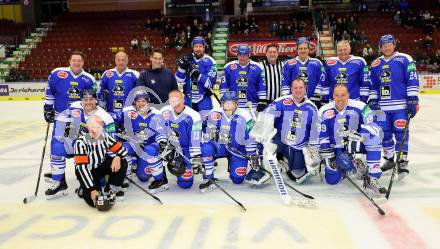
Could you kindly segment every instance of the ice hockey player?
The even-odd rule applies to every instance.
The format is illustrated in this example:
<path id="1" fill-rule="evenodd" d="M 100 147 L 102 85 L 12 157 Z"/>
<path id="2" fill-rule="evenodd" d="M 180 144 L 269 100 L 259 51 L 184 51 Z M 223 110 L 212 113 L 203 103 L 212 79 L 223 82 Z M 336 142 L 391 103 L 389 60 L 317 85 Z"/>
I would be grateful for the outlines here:
<path id="1" fill-rule="evenodd" d="M 408 145 L 409 133 L 404 137 L 404 131 L 408 118 L 408 114 L 412 119 L 418 111 L 418 99 L 419 84 L 415 62 L 410 55 L 395 51 L 396 45 L 396 41 L 393 35 L 388 34 L 381 37 L 379 41 L 379 46 L 383 55 L 372 62 L 371 67 L 371 73 L 373 93 L 369 101 L 370 107 L 374 110 L 381 109 L 385 115 L 384 120 L 380 120 L 384 132 L 383 147 L 385 162 L 382 167 L 382 171 L 387 171 L 394 167 L 396 158 L 393 154 L 399 150 L 400 141 L 404 140 L 401 157 L 398 163 L 398 171 L 399 180 L 403 179 L 409 173 L 408 166 Z"/>
<path id="2" fill-rule="evenodd" d="M 337 184 L 345 175 L 355 171 L 360 179 L 364 179 L 364 186 L 368 194 L 374 198 L 383 197 L 386 193 L 386 189 L 380 185 L 379 180 L 381 173 L 380 164 L 381 144 L 383 133 L 380 127 L 377 123 L 377 119 L 373 111 L 363 102 L 356 100 L 349 99 L 349 92 L 346 84 L 336 84 L 334 88 L 333 97 L 334 101 L 327 104 L 320 108 L 319 113 L 320 122 L 320 153 L 321 157 L 325 163 L 325 179 L 328 184 Z M 366 164 L 365 161 L 364 154 L 366 154 Z"/>
<path id="3" fill-rule="evenodd" d="M 215 60 L 205 53 L 206 40 L 202 37 L 197 36 L 193 38 L 192 43 L 193 53 L 185 56 L 178 60 L 178 67 L 176 74 L 177 83 L 181 86 L 185 95 L 185 105 L 186 105 L 197 111 L 204 117 L 213 107 L 211 98 L 213 85 L 216 84 L 217 76 L 217 66 Z"/>
<path id="4" fill-rule="evenodd" d="M 206 131 L 201 148 L 203 165 L 205 170 L 202 183 L 199 187 L 202 193 L 206 193 L 216 188 L 212 181 L 216 180 L 214 177 L 214 163 L 217 158 L 228 158 L 228 169 L 230 178 L 234 184 L 241 184 L 245 179 L 252 184 L 260 185 L 270 179 L 270 176 L 261 169 L 260 159 L 256 152 L 257 143 L 248 135 L 253 126 L 253 121 L 249 111 L 238 108 L 238 98 L 236 92 L 228 91 L 223 94 L 221 101 L 221 107 L 217 107 L 209 112 Z M 251 166 L 251 169 L 246 175 L 248 162 Z"/>
<path id="5" fill-rule="evenodd" d="M 238 107 L 243 108 L 247 108 L 246 104 L 250 101 L 255 109 L 258 111 L 262 111 L 268 104 L 266 94 L 266 86 L 265 82 L 264 71 L 262 67 L 259 63 L 255 62 L 250 59 L 251 49 L 246 45 L 239 45 L 237 49 L 237 60 L 231 61 L 225 65 L 220 87 L 220 91 L 221 95 L 228 91 L 233 91 L 237 93 L 238 99 Z"/>
<path id="6" fill-rule="evenodd" d="M 87 204 L 92 207 L 96 207 L 100 211 L 107 211 L 115 204 L 115 195 L 112 189 L 121 188 L 127 167 L 126 155 L 128 151 L 103 128 L 104 122 L 99 116 L 92 116 L 88 118 L 86 125 L 87 132 L 81 133 L 74 144 L 74 159 L 76 176 L 80 183 L 80 187 L 76 191 L 79 197 L 84 199 Z M 103 192 L 100 181 L 108 174 L 108 181 Z M 114 153 L 114 156 L 107 155 L 107 151 Z"/>
<path id="7" fill-rule="evenodd" d="M 97 105 L 97 95 L 95 91 L 90 89 L 82 90 L 81 97 L 81 101 L 73 102 L 68 109 L 57 115 L 55 122 L 53 136 L 51 143 L 51 173 L 46 173 L 45 177 L 53 183 L 50 188 L 46 190 L 45 194 L 48 199 L 52 199 L 67 194 L 67 186 L 65 176 L 66 158 L 73 156 L 73 143 L 81 132 L 85 131 L 85 125 L 90 116 L 99 116 L 103 122 L 104 128 L 107 133 L 111 134 L 115 133 L 115 126 L 114 121 L 110 114 Z"/>
<path id="8" fill-rule="evenodd" d="M 349 42 L 345 40 L 337 42 L 337 51 L 338 57 L 331 57 L 327 59 L 325 64 L 326 78 L 322 86 L 322 98 L 323 102 L 327 102 L 333 97 L 333 90 L 336 84 L 346 84 L 350 94 L 350 98 L 353 99 L 360 100 L 366 103 L 369 95 L 370 86 L 371 82 L 370 78 L 370 74 L 368 66 L 363 58 L 356 56 L 350 54 L 351 50 Z"/>
<path id="9" fill-rule="evenodd" d="M 266 140 L 268 135 L 266 131 L 270 131 L 267 127 L 277 128 L 277 132 L 270 145 L 272 153 L 279 152 L 288 160 L 288 169 L 286 173 L 291 180 L 299 184 L 304 182 L 311 175 L 315 175 L 320 162 L 318 140 L 319 136 L 318 131 L 318 112 L 317 108 L 305 95 L 306 85 L 303 79 L 297 78 L 292 81 L 291 86 L 291 94 L 279 98 L 275 100 L 260 114 L 254 131 L 250 133 L 258 141 Z"/>
<path id="10" fill-rule="evenodd" d="M 122 109 L 125 105 L 125 101 L 129 93 L 136 85 L 137 80 L 139 77 L 139 72 L 138 72 L 127 67 L 128 61 L 128 55 L 124 52 L 118 52 L 115 56 L 115 61 L 116 67 L 112 69 L 107 70 L 103 73 L 99 91 L 98 95 L 99 101 L 100 106 L 104 108 L 108 112 L 113 114 Z"/>
<path id="11" fill-rule="evenodd" d="M 286 95 L 290 94 L 291 84 L 294 79 L 301 78 L 306 84 L 306 92 L 308 99 L 312 101 L 319 108 L 321 105 L 321 99 L 322 97 L 321 92 L 321 87 L 326 78 L 325 74 L 325 70 L 323 65 L 319 59 L 309 57 L 310 48 L 309 50 L 310 44 L 308 38 L 302 37 L 297 39 L 296 43 L 297 45 L 298 56 L 296 58 L 290 59 L 284 62 L 283 71 L 282 95 Z"/>
<path id="12" fill-rule="evenodd" d="M 173 150 L 167 154 L 172 155 L 170 159 L 167 159 L 167 167 L 171 173 L 177 176 L 177 185 L 182 188 L 186 189 L 191 187 L 193 184 L 193 168 L 199 169 L 202 163 L 200 143 L 202 132 L 202 121 L 199 113 L 189 107 L 184 105 L 184 94 L 177 90 L 172 90 L 169 95 L 170 106 L 166 106 L 161 109 L 163 124 L 168 142 L 167 147 Z M 158 183 L 158 187 L 166 185 L 168 181 L 165 175 Z"/>
<path id="13" fill-rule="evenodd" d="M 153 192 L 160 190 L 165 190 L 166 186 L 157 190 L 157 186 L 161 181 L 165 174 L 161 160 L 158 155 L 162 152 L 166 145 L 166 139 L 163 128 L 161 125 L 162 120 L 159 110 L 149 106 L 150 101 L 149 94 L 144 90 L 140 90 L 135 93 L 133 105 L 124 108 L 122 112 L 117 112 L 115 121 L 120 132 L 118 136 L 125 140 L 122 145 L 128 150 L 129 164 L 131 168 L 136 169 L 136 175 L 140 181 L 147 182 L 153 176 L 154 180 L 148 188 Z"/>

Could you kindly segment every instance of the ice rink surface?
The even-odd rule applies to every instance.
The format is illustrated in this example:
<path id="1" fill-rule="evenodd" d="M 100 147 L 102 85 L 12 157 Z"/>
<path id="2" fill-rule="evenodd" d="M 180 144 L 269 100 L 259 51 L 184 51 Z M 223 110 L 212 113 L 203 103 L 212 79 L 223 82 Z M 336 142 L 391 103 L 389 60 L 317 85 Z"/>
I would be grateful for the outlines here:
<path id="1" fill-rule="evenodd" d="M 227 176 L 224 161 L 217 167 L 216 174 L 220 179 L 219 184 L 245 205 L 248 211 L 244 212 L 231 200 L 219 190 L 206 194 L 201 194 L 198 189 L 201 176 L 197 174 L 193 189 L 183 190 L 176 187 L 175 179 L 169 175 L 170 190 L 157 195 L 165 204 L 159 204 L 134 186 L 130 187 L 123 202 L 118 202 L 110 212 L 102 213 L 88 206 L 74 194 L 74 190 L 78 185 L 74 173 L 72 160 L 68 160 L 67 179 L 69 195 L 60 199 L 48 201 L 43 196 L 48 184 L 41 180 L 39 195 L 35 201 L 26 205 L 22 204 L 23 197 L 33 194 L 36 183 L 46 126 L 42 118 L 43 101 L 0 102 L 1 119 L 0 126 L 0 248 L 26 249 L 31 248 L 45 249 L 116 248 L 224 249 L 259 248 L 333 248 L 337 249 L 348 248 L 373 249 L 380 248 L 407 249 L 440 248 L 440 95 L 421 95 L 420 112 L 410 125 L 410 174 L 403 182 L 395 182 L 389 200 L 381 205 L 387 215 L 381 217 L 375 208 L 346 180 L 335 186 L 328 186 L 316 176 L 304 185 L 296 186 L 302 191 L 315 197 L 319 206 L 315 209 L 283 205 L 273 182 L 262 188 L 253 188 L 247 184 L 232 185 Z M 49 171 L 49 145 L 44 162 L 43 173 Z M 390 175 L 384 175 L 380 181 L 387 186 Z M 291 197 L 300 198 L 298 194 L 289 190 Z"/>

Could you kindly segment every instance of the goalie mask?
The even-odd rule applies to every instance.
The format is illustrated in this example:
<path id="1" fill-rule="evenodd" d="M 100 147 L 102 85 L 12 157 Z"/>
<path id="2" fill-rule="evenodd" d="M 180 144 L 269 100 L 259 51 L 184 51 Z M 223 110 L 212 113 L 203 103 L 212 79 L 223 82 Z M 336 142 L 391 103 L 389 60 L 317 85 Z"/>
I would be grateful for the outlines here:
<path id="1" fill-rule="evenodd" d="M 103 193 L 105 194 L 99 193 L 101 194 L 97 196 L 96 201 L 96 208 L 100 211 L 107 211 L 111 209 L 115 203 L 115 194 L 111 190 L 107 193 Z"/>
<path id="2" fill-rule="evenodd" d="M 237 108 L 238 104 L 238 98 L 236 92 L 232 91 L 228 91 L 224 93 L 221 99 L 222 107 L 224 111 L 229 117 L 233 115 L 235 112 Z"/>

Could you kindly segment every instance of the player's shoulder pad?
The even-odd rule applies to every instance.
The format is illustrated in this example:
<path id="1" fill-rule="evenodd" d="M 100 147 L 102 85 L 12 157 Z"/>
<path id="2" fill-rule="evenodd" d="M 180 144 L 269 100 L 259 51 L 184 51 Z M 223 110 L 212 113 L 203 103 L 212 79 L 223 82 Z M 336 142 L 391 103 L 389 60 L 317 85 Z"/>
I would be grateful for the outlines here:
<path id="1" fill-rule="evenodd" d="M 201 117 L 199 113 L 191 108 L 187 106 L 186 106 L 183 112 L 184 113 L 188 115 L 192 119 L 193 123 L 195 123 L 201 121 Z"/>
<path id="2" fill-rule="evenodd" d="M 319 66 L 322 66 L 323 65 L 321 61 L 320 60 L 316 58 L 311 58 L 310 56 L 309 60 L 311 64 L 315 64 Z"/>
<path id="3" fill-rule="evenodd" d="M 234 60 L 232 61 L 231 61 L 226 64 L 225 64 L 224 68 L 225 70 L 230 68 L 231 69 L 233 70 L 237 68 L 238 60 Z"/>
<path id="4" fill-rule="evenodd" d="M 404 58 L 406 59 L 408 63 L 410 63 L 414 61 L 412 57 L 409 55 L 405 53 L 397 52 L 395 56 L 396 57 Z"/>
<path id="5" fill-rule="evenodd" d="M 263 66 L 261 66 L 263 65 L 259 63 L 252 60 L 249 60 L 249 65 L 253 65 L 258 67 L 257 68 L 261 69 L 259 70 L 264 70 Z"/>
<path id="6" fill-rule="evenodd" d="M 218 107 L 214 107 L 214 108 L 210 110 L 209 114 L 213 113 L 214 112 L 218 112 L 223 113 L 223 111 L 222 107 L 216 106 Z"/>
<path id="7" fill-rule="evenodd" d="M 204 54 L 204 55 L 201 59 L 201 60 L 211 62 L 212 64 L 216 64 L 216 62 L 210 55 Z"/>
<path id="8" fill-rule="evenodd" d="M 336 115 L 334 110 L 335 106 L 335 103 L 333 102 L 331 102 L 326 104 L 319 109 L 318 114 L 321 119 L 330 119 L 334 117 Z"/>
<path id="9" fill-rule="evenodd" d="M 151 113 L 155 114 L 156 115 L 160 115 L 161 114 L 160 110 L 154 107 L 150 107 Z"/>
<path id="10" fill-rule="evenodd" d="M 330 57 L 326 59 L 326 63 L 324 63 L 328 66 L 331 66 L 336 65 L 339 59 L 337 58 L 339 57 Z"/>
<path id="11" fill-rule="evenodd" d="M 128 68 L 127 67 L 126 72 L 130 72 L 131 73 L 137 78 L 139 78 L 140 74 L 138 71 Z"/>
<path id="12" fill-rule="evenodd" d="M 373 67 L 371 68 L 379 66 L 381 63 L 381 58 L 383 57 L 380 57 L 376 59 L 371 63 L 371 67 Z"/>
<path id="13" fill-rule="evenodd" d="M 291 94 L 287 95 L 281 96 L 277 98 L 272 102 L 275 106 L 279 104 L 288 105 L 292 105 L 293 103 L 293 99 Z"/>
<path id="14" fill-rule="evenodd" d="M 102 108 L 98 106 L 97 110 L 95 114 L 96 115 L 100 117 L 103 121 L 105 125 L 107 125 L 115 122 L 112 116 Z"/>
<path id="15" fill-rule="evenodd" d="M 243 117 L 246 122 L 250 121 L 251 119 L 252 121 L 252 117 L 250 113 L 248 113 L 250 112 L 241 108 L 237 108 L 235 113 L 240 116 Z"/>
<path id="16" fill-rule="evenodd" d="M 303 103 L 303 105 L 312 110 L 312 111 L 316 111 L 316 113 L 318 109 L 317 106 L 309 99 L 307 97 Z"/>
<path id="17" fill-rule="evenodd" d="M 163 107 L 158 111 L 161 113 L 162 113 L 169 111 L 173 111 L 172 107 L 169 105 Z"/>
<path id="18" fill-rule="evenodd" d="M 51 71 L 51 75 L 52 74 L 59 71 L 69 71 L 71 70 L 67 67 L 58 67 L 54 69 Z"/>
<path id="19" fill-rule="evenodd" d="M 95 82 L 95 80 L 94 76 L 87 72 L 83 70 L 81 74 L 84 76 L 85 76 L 91 80 L 93 82 Z"/>
<path id="20" fill-rule="evenodd" d="M 363 57 L 352 55 L 350 59 L 352 61 L 360 61 L 365 65 L 367 65 L 366 61 Z"/>
<path id="21" fill-rule="evenodd" d="M 109 69 L 103 72 L 102 77 L 103 78 L 108 78 L 112 77 L 115 73 L 115 69 L 113 68 L 114 69 Z"/>
<path id="22" fill-rule="evenodd" d="M 283 66 L 287 65 L 292 66 L 297 64 L 297 60 L 294 58 L 290 58 L 292 59 L 289 59 L 285 61 L 284 60 Z"/>
<path id="23" fill-rule="evenodd" d="M 347 106 L 352 107 L 359 110 L 360 111 L 362 111 L 365 107 L 367 104 L 361 101 L 357 100 L 349 99 L 347 105 Z"/>

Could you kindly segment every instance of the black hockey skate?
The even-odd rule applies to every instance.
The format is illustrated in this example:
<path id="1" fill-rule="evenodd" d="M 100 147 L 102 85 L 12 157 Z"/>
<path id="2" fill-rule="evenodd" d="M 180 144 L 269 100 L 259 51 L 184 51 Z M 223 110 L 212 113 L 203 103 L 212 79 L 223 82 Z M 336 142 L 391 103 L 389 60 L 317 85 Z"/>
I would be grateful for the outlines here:
<path id="1" fill-rule="evenodd" d="M 150 193 L 153 194 L 164 191 L 169 189 L 168 185 L 168 181 L 166 176 L 165 174 L 163 178 L 159 180 L 155 180 L 152 182 L 148 188 Z"/>
<path id="2" fill-rule="evenodd" d="M 200 188 L 201 193 L 207 193 L 212 191 L 216 189 L 217 187 L 214 183 L 214 181 L 217 181 L 216 177 L 211 179 L 204 179 L 202 183 L 199 186 L 199 190 Z"/>
<path id="3" fill-rule="evenodd" d="M 402 158 L 404 159 L 399 160 L 397 167 L 398 166 L 397 172 L 398 174 L 398 181 L 400 181 L 404 179 L 409 173 L 408 166 L 408 160 L 405 159 L 407 158 Z"/>
<path id="4" fill-rule="evenodd" d="M 66 183 L 65 178 L 62 178 L 61 181 L 53 181 L 53 183 L 50 188 L 45 191 L 46 199 L 51 200 L 49 199 L 54 199 L 68 194 L 67 189 L 68 187 Z"/>
<path id="5" fill-rule="evenodd" d="M 381 168 L 382 172 L 386 172 L 394 168 L 395 164 L 396 164 L 394 160 L 394 157 L 390 159 L 386 159 L 385 157 L 385 161 Z"/>

